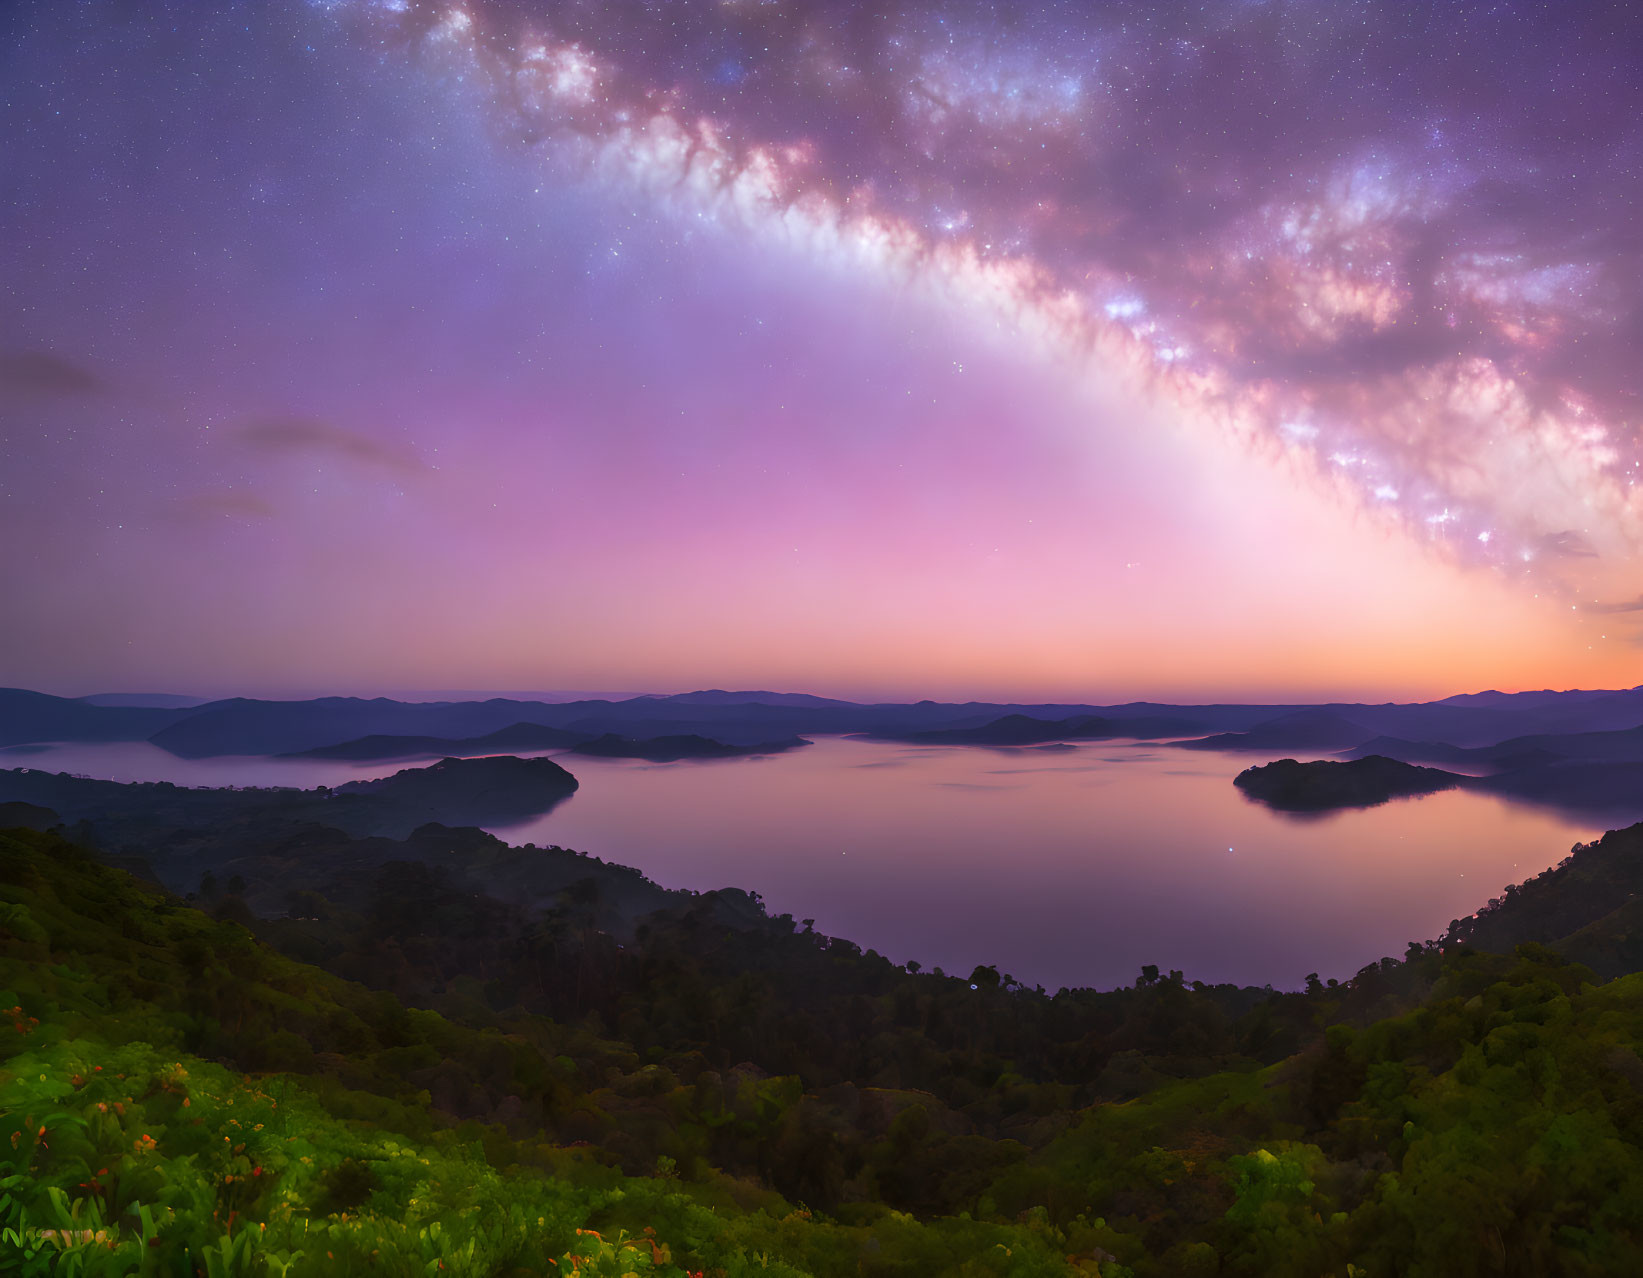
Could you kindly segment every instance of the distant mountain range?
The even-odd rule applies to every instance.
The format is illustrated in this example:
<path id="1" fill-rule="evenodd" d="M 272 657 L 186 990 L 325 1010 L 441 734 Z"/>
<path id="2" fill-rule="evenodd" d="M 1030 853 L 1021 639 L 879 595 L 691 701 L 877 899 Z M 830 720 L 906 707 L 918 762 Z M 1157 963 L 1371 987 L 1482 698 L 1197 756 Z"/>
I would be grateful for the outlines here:
<path id="1" fill-rule="evenodd" d="M 336 745 L 289 753 L 286 758 L 331 759 L 362 763 L 435 757 L 469 758 L 514 752 L 562 749 L 589 756 L 640 759 L 655 762 L 670 762 L 685 759 L 720 759 L 775 753 L 810 744 L 808 740 L 795 736 L 779 740 L 746 744 L 732 744 L 695 734 L 671 734 L 637 740 L 614 733 L 595 733 L 522 722 L 480 737 L 458 739 L 423 736 L 371 735 Z"/>
<path id="2" fill-rule="evenodd" d="M 1493 770 L 1538 751 L 1546 759 L 1643 760 L 1643 687 L 1628 690 L 1467 694 L 1427 703 L 1293 705 L 1128 703 L 1111 705 L 916 702 L 863 704 L 798 693 L 705 690 L 674 695 L 550 702 L 503 698 L 474 701 L 423 702 L 337 697 L 284 701 L 237 698 L 192 704 L 184 697 L 107 694 L 74 700 L 20 689 L 0 689 L 0 747 L 54 742 L 148 741 L 181 757 L 296 754 L 358 760 L 575 747 L 609 734 L 637 744 L 660 738 L 698 737 L 728 751 L 751 751 L 810 734 L 852 734 L 917 744 L 1009 747 L 1122 737 L 1165 740 L 1202 749 L 1373 753 L 1392 758 Z"/>
<path id="3" fill-rule="evenodd" d="M 585 734 L 538 724 L 519 722 L 481 737 L 453 738 L 418 735 L 373 734 L 337 744 L 292 752 L 280 757 L 342 760 L 353 762 L 372 762 L 429 757 L 447 757 L 464 758 L 522 751 L 536 751 L 575 746 L 587 739 Z"/>
<path id="4" fill-rule="evenodd" d="M 1629 729 L 1572 733 L 1545 733 L 1513 737 L 1489 746 L 1466 748 L 1438 742 L 1414 742 L 1386 736 L 1375 737 L 1349 752 L 1352 757 L 1375 754 L 1408 762 L 1447 763 L 1493 771 L 1553 760 L 1586 760 L 1616 762 L 1643 762 L 1643 726 Z"/>
<path id="5" fill-rule="evenodd" d="M 1350 748 L 1376 736 L 1375 731 L 1331 708 L 1318 708 L 1287 713 L 1261 723 L 1244 732 L 1222 733 L 1179 744 L 1188 748 L 1212 750 L 1257 751 L 1301 749 L 1331 752 Z"/>
<path id="6" fill-rule="evenodd" d="M 111 707 L 164 708 L 190 708 L 205 704 L 211 699 L 174 694 L 152 693 L 107 693 L 91 695 L 77 699 L 91 705 Z"/>

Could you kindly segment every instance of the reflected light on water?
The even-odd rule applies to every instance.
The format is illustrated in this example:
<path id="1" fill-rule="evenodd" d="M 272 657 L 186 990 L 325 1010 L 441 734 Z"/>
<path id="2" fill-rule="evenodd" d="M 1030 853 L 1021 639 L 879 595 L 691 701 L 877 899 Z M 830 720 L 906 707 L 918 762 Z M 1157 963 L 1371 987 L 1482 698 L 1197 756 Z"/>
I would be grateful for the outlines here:
<path id="1" fill-rule="evenodd" d="M 889 956 L 962 973 L 987 962 L 1029 984 L 1110 986 L 1130 983 L 1146 962 L 1198 979 L 1297 987 L 1309 971 L 1340 979 L 1477 909 L 1506 885 L 1537 873 L 1601 832 L 1601 826 L 1459 790 L 1301 821 L 1278 815 L 1244 798 L 1230 781 L 1252 758 L 1105 742 L 1064 749 L 921 748 L 824 737 L 804 749 L 760 759 L 659 764 L 560 755 L 582 786 L 572 799 L 539 819 L 493 831 L 512 843 L 558 844 L 638 868 L 664 886 L 702 890 L 732 885 L 761 893 L 771 913 L 787 913 Z M 0 764 L 193 785 L 316 785 L 387 774 L 416 762 L 366 765 L 255 758 L 179 760 L 147 744 L 118 743 L 0 754 Z"/>

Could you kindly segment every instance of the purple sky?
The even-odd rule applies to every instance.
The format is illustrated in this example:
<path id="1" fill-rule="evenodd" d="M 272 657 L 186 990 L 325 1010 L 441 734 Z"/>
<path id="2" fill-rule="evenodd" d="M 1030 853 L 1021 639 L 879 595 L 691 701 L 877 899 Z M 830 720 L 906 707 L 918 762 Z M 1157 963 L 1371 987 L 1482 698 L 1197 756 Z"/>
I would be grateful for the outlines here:
<path id="1" fill-rule="evenodd" d="M 132 687 L 204 693 L 439 688 L 777 686 L 856 696 L 1420 696 L 1474 688 L 1637 684 L 1643 638 L 1637 476 L 1643 388 L 1643 22 L 1625 5 L 1285 3 L 982 5 L 673 1 L 666 4 L 520 4 L 10 5 L 0 22 L 0 534 L 4 539 L 0 681 L 69 693 Z"/>

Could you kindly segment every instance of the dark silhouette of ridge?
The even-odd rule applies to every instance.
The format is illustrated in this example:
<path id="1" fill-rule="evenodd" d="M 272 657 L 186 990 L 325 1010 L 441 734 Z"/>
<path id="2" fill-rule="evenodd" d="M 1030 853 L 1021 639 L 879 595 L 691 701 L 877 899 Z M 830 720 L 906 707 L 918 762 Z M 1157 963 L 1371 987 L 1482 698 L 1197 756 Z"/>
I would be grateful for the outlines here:
<path id="1" fill-rule="evenodd" d="M 510 824 L 545 813 L 577 791 L 577 779 L 552 759 L 501 756 L 466 759 L 448 758 L 428 767 L 403 769 L 388 777 L 354 782 L 334 788 L 191 788 L 168 783 L 119 783 L 27 768 L 0 770 L 0 803 L 25 803 L 52 810 L 67 824 L 89 821 L 112 846 L 158 840 L 186 845 L 193 832 L 208 827 L 230 830 L 288 829 L 308 825 L 328 826 L 357 836 L 376 835 L 401 838 L 428 822 L 452 826 Z"/>
<path id="2" fill-rule="evenodd" d="M 1486 747 L 1461 748 L 1438 742 L 1414 742 L 1379 736 L 1350 752 L 1354 756 L 1377 753 L 1407 761 L 1446 762 L 1501 771 L 1542 763 L 1581 760 L 1612 762 L 1643 762 L 1643 726 L 1621 730 L 1578 733 L 1550 733 L 1514 737 Z"/>
<path id="3" fill-rule="evenodd" d="M 1602 699 L 1613 694 L 1603 690 L 1568 690 L 1558 691 L 1546 689 L 1513 693 L 1505 693 L 1495 690 L 1488 690 L 1476 693 L 1458 694 L 1443 699 L 1435 704 L 1464 706 L 1517 707 L 1531 706 L 1566 705 Z"/>
<path id="4" fill-rule="evenodd" d="M 1376 736 L 1375 731 L 1328 708 L 1318 708 L 1290 713 L 1261 723 L 1244 732 L 1219 734 L 1195 740 L 1177 742 L 1178 747 L 1190 749 L 1235 751 L 1283 749 L 1302 749 L 1334 751 L 1350 748 Z"/>
<path id="5" fill-rule="evenodd" d="M 734 692 L 712 689 L 671 695 L 664 700 L 683 705 L 734 705 L 757 704 L 793 707 L 856 707 L 859 703 L 801 693 L 781 693 L 766 691 L 742 691 Z"/>
<path id="6" fill-rule="evenodd" d="M 1522 802 L 1603 819 L 1636 821 L 1643 813 L 1643 761 L 1609 762 L 1585 760 L 1560 760 L 1467 780 L 1468 786 Z"/>
<path id="7" fill-rule="evenodd" d="M 980 726 L 928 730 L 893 738 L 923 744 L 1018 746 L 1060 741 L 1123 738 L 1157 739 L 1187 735 L 1204 727 L 1202 721 L 1179 718 L 1150 717 L 1112 718 L 1095 715 L 1076 716 L 1057 720 L 1045 720 L 1022 714 L 1013 714 L 1000 717 Z"/>
<path id="8" fill-rule="evenodd" d="M 280 757 L 347 760 L 362 762 L 386 761 L 419 757 L 465 757 L 569 747 L 586 740 L 585 734 L 538 724 L 520 722 L 481 737 L 459 739 L 425 736 L 373 735 L 334 745 L 290 753 Z"/>
<path id="9" fill-rule="evenodd" d="M 153 693 L 105 693 L 86 696 L 76 699 L 85 704 L 102 707 L 158 708 L 165 709 L 190 709 L 207 703 L 211 699 L 177 694 Z"/>
<path id="10" fill-rule="evenodd" d="M 807 739 L 796 737 L 748 745 L 733 745 L 692 734 L 668 735 L 642 740 L 633 740 L 611 733 L 572 746 L 572 752 L 587 756 L 640 759 L 652 762 L 671 762 L 689 759 L 708 759 L 746 757 L 752 755 L 778 753 L 811 744 Z"/>
<path id="11" fill-rule="evenodd" d="M 157 707 L 106 706 L 19 689 L 0 689 L 0 746 L 40 742 L 145 740 L 192 711 L 185 709 Z"/>
<path id="12" fill-rule="evenodd" d="M 225 754 L 290 754 L 375 735 L 408 735 L 468 740 L 523 722 L 557 727 L 565 707 L 536 703 L 496 700 L 464 703 L 405 703 L 382 698 L 369 699 L 331 697 L 305 701 L 262 701 L 235 699 L 207 705 L 151 736 L 152 743 L 186 759 Z"/>
<path id="13" fill-rule="evenodd" d="M 863 704 L 800 693 L 708 689 L 672 695 L 548 702 L 523 699 L 409 702 L 382 698 L 327 697 L 296 701 L 232 698 L 191 706 L 101 705 L 95 701 L 138 701 L 115 693 L 81 701 L 22 690 L 0 690 L 0 748 L 73 741 L 147 741 L 183 758 L 244 754 L 368 759 L 555 748 L 612 734 L 631 741 L 693 736 L 746 750 L 813 734 L 851 734 L 923 744 L 1007 746 L 1131 736 L 1146 739 L 1195 736 L 1185 749 L 1337 753 L 1351 750 L 1453 763 L 1470 771 L 1515 769 L 1553 756 L 1625 762 L 1635 758 L 1631 745 L 1554 741 L 1549 738 L 1630 731 L 1643 723 L 1643 688 L 1570 692 L 1472 693 L 1430 703 L 1292 705 L 1214 704 L 1173 706 L 1144 700 L 1115 705 L 934 702 Z M 493 740 L 494 734 L 522 725 L 563 732 Z M 1447 751 L 1496 749 L 1490 756 L 1449 755 Z"/>
<path id="14" fill-rule="evenodd" d="M 52 809 L 28 802 L 0 802 L 0 829 L 11 827 L 20 827 L 43 831 L 49 830 L 62 823 L 59 814 Z"/>

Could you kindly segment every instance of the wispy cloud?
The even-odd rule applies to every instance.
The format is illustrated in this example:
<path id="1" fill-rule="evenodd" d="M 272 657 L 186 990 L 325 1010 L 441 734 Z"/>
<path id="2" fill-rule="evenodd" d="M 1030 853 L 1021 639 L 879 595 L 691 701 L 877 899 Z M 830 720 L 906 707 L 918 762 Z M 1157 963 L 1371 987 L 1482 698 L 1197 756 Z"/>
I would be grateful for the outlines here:
<path id="1" fill-rule="evenodd" d="M 274 517 L 277 512 L 274 506 L 263 498 L 251 493 L 230 491 L 203 492 L 181 500 L 179 507 L 184 514 L 204 518 L 224 518 L 240 520 L 260 520 Z"/>
<path id="2" fill-rule="evenodd" d="M 98 394 L 107 389 L 107 384 L 101 376 L 84 366 L 49 352 L 34 350 L 0 351 L 0 392 L 44 396 L 80 396 Z"/>
<path id="3" fill-rule="evenodd" d="M 242 424 L 237 430 L 237 437 L 251 446 L 271 452 L 319 452 L 341 457 L 363 464 L 404 474 L 419 473 L 427 468 L 411 449 L 380 440 L 321 419 L 295 416 L 257 418 Z"/>

